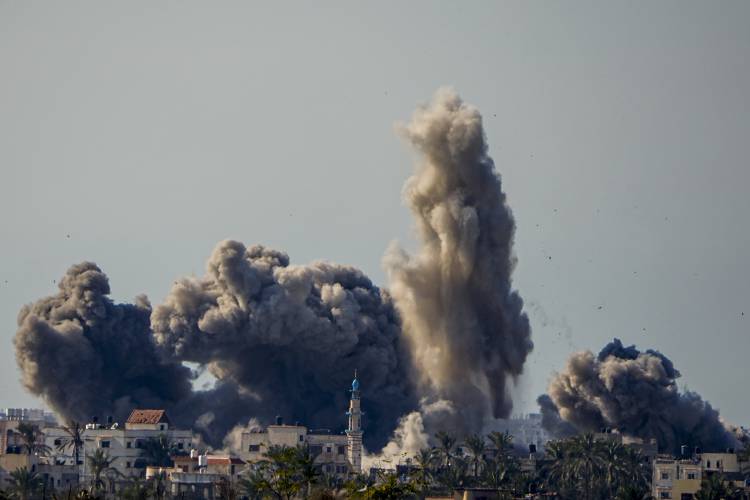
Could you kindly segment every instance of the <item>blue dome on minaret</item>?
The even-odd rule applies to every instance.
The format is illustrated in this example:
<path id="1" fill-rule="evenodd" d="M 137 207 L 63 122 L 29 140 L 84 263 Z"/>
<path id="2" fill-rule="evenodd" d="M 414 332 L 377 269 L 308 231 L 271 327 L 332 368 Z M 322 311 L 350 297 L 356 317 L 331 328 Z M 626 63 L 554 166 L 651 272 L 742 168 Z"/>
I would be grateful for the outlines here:
<path id="1" fill-rule="evenodd" d="M 355 373 L 354 375 L 355 377 L 352 382 L 352 390 L 354 391 L 358 391 L 359 389 L 360 384 L 358 379 L 357 378 L 357 373 L 355 369 Z"/>

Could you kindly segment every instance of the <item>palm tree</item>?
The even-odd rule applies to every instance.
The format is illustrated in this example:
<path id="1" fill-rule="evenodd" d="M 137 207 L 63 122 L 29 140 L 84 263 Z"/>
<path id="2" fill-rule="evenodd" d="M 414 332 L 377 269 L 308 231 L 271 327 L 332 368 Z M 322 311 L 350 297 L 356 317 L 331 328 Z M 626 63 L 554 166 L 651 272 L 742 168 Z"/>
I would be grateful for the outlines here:
<path id="1" fill-rule="evenodd" d="M 494 432 L 489 433 L 487 437 L 492 444 L 496 451 L 496 456 L 504 457 L 509 453 L 512 448 L 513 444 L 513 436 L 506 431 L 504 432 L 492 431 Z"/>
<path id="2" fill-rule="evenodd" d="M 251 469 L 247 474 L 238 481 L 238 486 L 243 495 L 252 500 L 261 500 L 266 492 L 271 491 L 267 480 L 260 470 L 255 469 Z"/>
<path id="3" fill-rule="evenodd" d="M 57 447 L 58 451 L 63 451 L 68 448 L 72 448 L 74 456 L 75 464 L 77 467 L 81 464 L 79 457 L 80 451 L 84 445 L 83 438 L 83 429 L 79 422 L 75 421 L 71 421 L 67 426 L 63 426 L 62 430 L 67 434 L 68 438 L 60 443 Z"/>
<path id="4" fill-rule="evenodd" d="M 626 471 L 625 456 L 626 448 L 621 443 L 614 440 L 610 440 L 601 446 L 600 450 L 602 461 L 602 465 L 604 469 L 604 477 L 606 484 L 609 498 L 613 498 L 615 493 L 619 488 L 622 481 L 627 475 Z"/>
<path id="5" fill-rule="evenodd" d="M 112 466 L 112 464 L 117 458 L 110 459 L 106 452 L 101 449 L 97 449 L 93 455 L 88 455 L 87 457 L 88 465 L 93 476 L 92 485 L 94 491 L 99 491 L 103 490 L 105 485 L 102 476 L 105 472 L 116 471 Z"/>
<path id="6" fill-rule="evenodd" d="M 414 456 L 414 462 L 417 467 L 416 476 L 416 482 L 420 490 L 424 494 L 426 494 L 432 481 L 433 474 L 432 469 L 435 459 L 435 449 L 423 448 Z"/>
<path id="7" fill-rule="evenodd" d="M 483 437 L 478 434 L 468 436 L 465 440 L 465 444 L 471 457 L 471 463 L 473 467 L 473 475 L 475 479 L 478 477 L 479 466 L 484 460 L 484 453 L 486 449 L 486 445 Z"/>
<path id="8" fill-rule="evenodd" d="M 615 496 L 615 500 L 651 500 L 651 496 L 649 492 L 648 488 L 639 487 L 631 485 L 627 485 L 620 488 Z"/>
<path id="9" fill-rule="evenodd" d="M 700 490 L 696 493 L 695 498 L 697 500 L 730 500 L 736 498 L 742 498 L 737 490 L 733 485 L 725 481 L 721 474 L 711 474 L 703 479 Z"/>
<path id="10" fill-rule="evenodd" d="M 571 464 L 573 472 L 580 483 L 581 495 L 584 500 L 591 500 L 594 495 L 597 479 L 601 474 L 603 470 L 603 460 L 601 456 L 601 443 L 597 441 L 592 433 L 587 433 L 576 437 L 572 439 Z"/>
<path id="11" fill-rule="evenodd" d="M 118 497 L 121 500 L 143 500 L 149 498 L 150 489 L 148 483 L 143 481 L 139 478 L 132 478 L 126 486 L 119 492 Z"/>
<path id="12" fill-rule="evenodd" d="M 234 484 L 226 477 L 222 477 L 216 484 L 217 493 L 216 497 L 225 500 L 236 500 L 238 497 L 238 492 Z"/>
<path id="13" fill-rule="evenodd" d="M 299 491 L 301 486 L 299 482 L 296 468 L 297 460 L 297 452 L 295 448 L 283 446 L 270 446 L 264 455 L 265 460 L 257 464 L 259 470 L 265 479 L 263 485 L 266 490 L 270 492 L 280 500 L 288 500 L 294 497 Z"/>
<path id="14" fill-rule="evenodd" d="M 561 494 L 571 486 L 572 476 L 569 457 L 570 453 L 570 440 L 554 440 L 548 442 L 545 446 L 545 464 L 542 468 L 541 471 L 546 487 Z"/>
<path id="15" fill-rule="evenodd" d="M 171 456 L 175 449 L 173 444 L 166 434 L 161 434 L 156 437 L 149 438 L 142 443 L 142 455 L 147 461 L 149 465 L 160 467 L 167 467 L 171 466 L 173 462 Z"/>
<path id="16" fill-rule="evenodd" d="M 453 449 L 456 443 L 456 438 L 453 436 L 443 431 L 440 431 L 435 434 L 435 437 L 438 441 L 440 445 L 440 450 L 444 458 L 444 464 L 446 467 L 450 466 L 450 463 L 452 456 Z"/>
<path id="17" fill-rule="evenodd" d="M 299 471 L 300 478 L 304 483 L 306 487 L 306 495 L 310 497 L 314 485 L 317 481 L 320 475 L 320 473 L 314 462 L 315 459 L 310 452 L 309 447 L 297 447 L 297 454 L 295 458 L 297 467 Z"/>
<path id="18" fill-rule="evenodd" d="M 16 431 L 21 435 L 22 445 L 27 455 L 45 455 L 49 453 L 50 447 L 45 444 L 43 435 L 37 426 L 26 422 L 20 422 Z"/>
<path id="19" fill-rule="evenodd" d="M 454 457 L 449 466 L 442 469 L 438 476 L 438 483 L 442 485 L 445 489 L 452 490 L 457 488 L 463 486 L 467 471 L 467 465 L 465 461 L 459 457 Z"/>
<path id="20" fill-rule="evenodd" d="M 25 467 L 21 467 L 11 472 L 8 480 L 10 484 L 10 490 L 12 497 L 21 500 L 29 500 L 43 487 L 43 480 L 38 476 L 36 472 L 31 471 Z"/>

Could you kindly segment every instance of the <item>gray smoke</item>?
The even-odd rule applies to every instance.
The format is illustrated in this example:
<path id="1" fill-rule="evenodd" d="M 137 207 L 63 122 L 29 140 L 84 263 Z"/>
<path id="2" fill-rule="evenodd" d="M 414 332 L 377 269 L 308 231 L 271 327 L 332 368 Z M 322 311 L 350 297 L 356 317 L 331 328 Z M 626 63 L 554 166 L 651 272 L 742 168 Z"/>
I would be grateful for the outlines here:
<path id="1" fill-rule="evenodd" d="M 229 382 L 249 401 L 241 400 L 239 407 L 223 406 L 221 412 L 236 415 L 234 425 L 253 416 L 267 422 L 277 414 L 313 427 L 342 428 L 345 421 L 343 413 L 348 403 L 346 390 L 357 368 L 367 396 L 363 401 L 368 417 L 368 439 L 373 446 L 381 445 L 401 415 L 416 406 L 416 397 L 407 371 L 408 361 L 400 347 L 400 327 L 389 296 L 355 268 L 322 262 L 304 266 L 290 266 L 286 254 L 259 246 L 247 248 L 237 241 L 224 241 L 217 246 L 208 262 L 204 278 L 185 278 L 177 282 L 163 304 L 155 308 L 150 319 L 156 344 L 172 358 L 206 365 L 217 380 Z"/>
<path id="2" fill-rule="evenodd" d="M 416 173 L 405 185 L 405 198 L 415 217 L 421 248 L 414 257 L 393 245 L 386 257 L 385 264 L 390 276 L 390 290 L 402 319 L 404 336 L 408 343 L 421 393 L 430 399 L 451 401 L 457 413 L 457 421 L 467 431 L 479 431 L 488 419 L 507 417 L 513 407 L 507 390 L 509 381 L 521 374 L 526 357 L 532 349 L 529 321 L 523 310 L 523 301 L 512 288 L 511 275 L 515 262 L 512 246 L 516 226 L 492 160 L 489 156 L 480 113 L 473 107 L 466 104 L 451 90 L 442 89 L 430 104 L 417 110 L 409 124 L 402 127 L 403 135 L 422 157 Z"/>
<path id="3" fill-rule="evenodd" d="M 722 450 L 736 445 L 736 438 L 732 430 L 722 422 L 717 411 L 697 394 L 690 391 L 680 392 L 676 381 L 681 375 L 670 360 L 660 352 L 652 350 L 641 352 L 633 346 L 624 347 L 619 339 L 614 339 L 596 356 L 590 351 L 577 352 L 570 357 L 564 370 L 553 378 L 548 389 L 548 395 L 539 398 L 545 427 L 556 436 L 565 436 L 574 430 L 583 431 L 597 431 L 603 428 L 613 428 L 626 435 L 657 440 L 660 451 L 677 452 L 681 445 L 700 446 L 704 450 Z"/>
<path id="4" fill-rule="evenodd" d="M 486 145 L 480 114 L 449 91 L 440 91 L 430 105 L 420 109 L 402 132 L 425 159 L 405 188 L 406 200 L 416 216 L 422 248 L 414 258 L 393 246 L 385 258 L 393 293 L 377 288 L 359 269 L 325 262 L 291 266 L 287 254 L 261 246 L 248 247 L 237 241 L 220 241 L 207 263 L 205 276 L 177 279 L 164 303 L 152 309 L 144 297 L 132 305 L 112 303 L 107 278 L 94 264 L 86 263 L 70 268 L 57 295 L 39 301 L 21 311 L 15 345 L 24 385 L 64 417 L 84 420 L 90 415 L 111 414 L 122 420 L 133 406 L 166 408 L 178 425 L 194 427 L 207 442 L 217 447 L 232 440 L 227 434 L 253 419 L 268 424 L 276 414 L 315 428 L 344 428 L 347 389 L 356 368 L 362 380 L 366 446 L 380 450 L 392 435 L 390 449 L 402 442 L 419 444 L 438 428 L 479 432 L 489 419 L 508 416 L 512 405 L 506 388 L 518 376 L 532 347 L 528 319 L 522 312 L 522 299 L 511 289 L 513 220 Z M 197 376 L 182 363 L 194 363 L 218 379 L 214 388 L 195 392 L 191 383 Z M 409 430 L 421 427 L 420 436 Z"/>
<path id="5" fill-rule="evenodd" d="M 174 404 L 187 398 L 191 392 L 190 371 L 179 363 L 164 360 L 158 355 L 149 330 L 150 305 L 145 297 L 138 297 L 135 304 L 114 304 L 107 296 L 110 292 L 108 279 L 95 264 L 87 262 L 71 267 L 60 281 L 58 293 L 23 308 L 18 315 L 18 329 L 15 339 L 16 358 L 22 374 L 22 384 L 32 393 L 43 397 L 51 407 L 66 417 L 84 421 L 93 415 L 126 415 L 133 406 L 147 407 Z"/>

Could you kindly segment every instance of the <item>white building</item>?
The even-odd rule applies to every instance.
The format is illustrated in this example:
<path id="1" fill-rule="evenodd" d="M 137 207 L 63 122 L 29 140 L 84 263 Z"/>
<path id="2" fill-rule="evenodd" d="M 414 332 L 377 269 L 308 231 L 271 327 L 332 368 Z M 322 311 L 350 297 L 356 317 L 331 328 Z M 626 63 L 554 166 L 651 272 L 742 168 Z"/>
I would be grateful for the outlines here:
<path id="1" fill-rule="evenodd" d="M 90 479 L 85 457 L 92 455 L 99 449 L 104 450 L 113 461 L 112 465 L 122 477 L 143 476 L 147 464 L 142 455 L 142 445 L 149 439 L 165 435 L 169 441 L 178 451 L 183 450 L 187 453 L 191 448 L 193 436 L 191 430 L 173 429 L 165 410 L 152 410 L 134 409 L 123 426 L 110 420 L 105 424 L 94 422 L 88 423 L 82 433 L 84 445 L 78 452 L 83 482 Z M 56 463 L 74 465 L 74 450 L 70 446 L 58 452 L 60 445 L 70 441 L 70 436 L 60 427 L 45 428 L 45 443 L 54 451 Z"/>
<path id="2" fill-rule="evenodd" d="M 355 374 L 352 386 L 348 417 L 349 426 L 345 434 L 335 434 L 311 430 L 302 425 L 285 425 L 279 416 L 275 425 L 270 425 L 263 429 L 242 433 L 242 451 L 239 456 L 248 463 L 257 462 L 264 459 L 264 453 L 272 446 L 285 446 L 290 447 L 307 446 L 316 463 L 323 473 L 344 477 L 351 473 L 361 473 L 362 439 L 360 397 L 360 384 Z"/>

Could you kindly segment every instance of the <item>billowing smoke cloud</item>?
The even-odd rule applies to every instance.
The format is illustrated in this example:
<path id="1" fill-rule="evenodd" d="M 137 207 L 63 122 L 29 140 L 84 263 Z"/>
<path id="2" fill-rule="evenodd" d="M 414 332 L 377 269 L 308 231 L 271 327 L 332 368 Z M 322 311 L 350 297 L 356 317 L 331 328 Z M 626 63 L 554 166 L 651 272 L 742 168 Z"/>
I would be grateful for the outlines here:
<path id="1" fill-rule="evenodd" d="M 568 434 L 574 429 L 581 431 L 597 431 L 603 428 L 615 429 L 626 435 L 657 440 L 660 450 L 667 452 L 678 451 L 681 445 L 698 446 L 705 450 L 722 450 L 736 445 L 736 438 L 728 427 L 724 425 L 715 409 L 694 392 L 680 392 L 676 382 L 680 375 L 670 360 L 658 351 L 649 350 L 642 352 L 632 346 L 626 347 L 616 338 L 596 356 L 589 351 L 575 353 L 570 357 L 564 370 L 553 378 L 548 389 L 549 396 L 541 396 L 539 400 L 547 430 L 559 436 Z"/>
<path id="2" fill-rule="evenodd" d="M 451 401 L 459 417 L 455 420 L 467 431 L 478 431 L 488 419 L 507 417 L 513 407 L 507 389 L 509 380 L 521 374 L 525 360 L 532 348 L 528 318 L 522 311 L 523 301 L 511 287 L 511 275 L 515 262 L 512 250 L 515 225 L 492 160 L 489 156 L 480 113 L 462 101 L 454 92 L 445 89 L 438 92 L 430 105 L 417 110 L 409 124 L 402 127 L 402 134 L 423 157 L 416 173 L 405 185 L 405 198 L 416 219 L 421 248 L 413 258 L 394 245 L 384 260 L 390 279 L 390 289 L 402 319 L 404 336 L 411 352 L 417 381 L 424 396 L 433 401 L 444 400 Z"/>
<path id="3" fill-rule="evenodd" d="M 113 415 L 122 420 L 132 407 L 165 407 L 178 425 L 193 426 L 213 446 L 232 446 L 240 427 L 253 418 L 268 424 L 276 414 L 315 428 L 343 429 L 348 396 L 346 389 L 356 368 L 362 381 L 366 447 L 377 451 L 387 444 L 389 450 L 420 447 L 438 428 L 480 432 L 488 419 L 507 416 L 512 408 L 506 385 L 520 374 L 531 345 L 529 325 L 519 296 L 511 289 L 513 220 L 486 145 L 480 114 L 450 91 L 440 91 L 431 104 L 420 109 L 402 132 L 424 160 L 406 186 L 405 197 L 416 217 L 422 247 L 413 258 L 394 246 L 385 257 L 392 292 L 377 288 L 359 269 L 325 262 L 291 266 L 287 254 L 261 246 L 248 247 L 236 241 L 220 241 L 208 261 L 205 276 L 178 279 L 163 304 L 152 309 L 144 297 L 132 305 L 112 303 L 107 278 L 94 264 L 86 263 L 70 268 L 57 295 L 39 301 L 21 311 L 15 345 L 24 385 L 66 418 L 86 419 L 90 415 Z M 218 379 L 214 389 L 194 392 L 191 383 L 195 376 L 183 363 L 195 363 Z"/>
<path id="4" fill-rule="evenodd" d="M 22 383 L 31 393 L 41 396 L 59 413 L 82 421 L 93 415 L 125 415 L 134 406 L 148 407 L 174 404 L 187 398 L 191 393 L 190 371 L 179 363 L 163 360 L 158 354 L 149 329 L 150 305 L 145 297 L 137 298 L 134 305 L 114 304 L 107 296 L 110 292 L 108 279 L 95 264 L 86 262 L 70 268 L 59 284 L 59 293 L 23 308 L 18 315 L 18 330 L 15 338 L 16 358 L 22 373 Z"/>
<path id="5" fill-rule="evenodd" d="M 322 262 L 304 266 L 290 266 L 286 254 L 259 246 L 247 248 L 234 240 L 218 244 L 208 263 L 204 278 L 186 278 L 177 282 L 163 304 L 154 309 L 151 320 L 155 341 L 172 358 L 207 365 L 210 372 L 220 381 L 231 381 L 245 397 L 236 407 L 222 406 L 221 413 L 234 415 L 234 423 L 252 416 L 268 422 L 276 414 L 320 428 L 341 428 L 345 422 L 343 411 L 347 406 L 347 388 L 357 368 L 365 385 L 369 444 L 382 444 L 399 417 L 416 406 L 416 397 L 408 373 L 408 360 L 400 347 L 400 328 L 389 295 L 375 286 L 360 271 L 351 267 Z"/>

